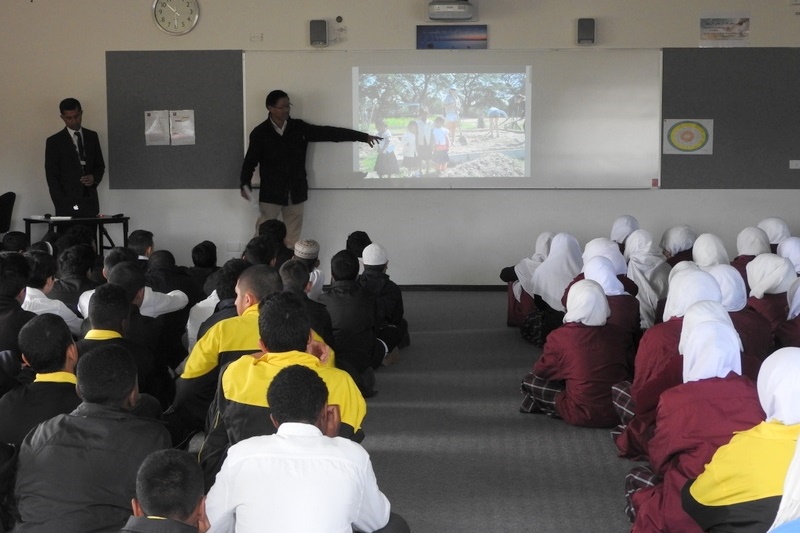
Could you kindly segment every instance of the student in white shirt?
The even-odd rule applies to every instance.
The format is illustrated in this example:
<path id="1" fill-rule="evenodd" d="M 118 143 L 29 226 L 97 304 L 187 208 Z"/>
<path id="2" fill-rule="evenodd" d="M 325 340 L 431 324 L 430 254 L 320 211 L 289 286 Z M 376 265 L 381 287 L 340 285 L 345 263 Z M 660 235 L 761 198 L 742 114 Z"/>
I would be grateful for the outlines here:
<path id="1" fill-rule="evenodd" d="M 31 251 L 24 254 L 30 266 L 30 270 L 25 298 L 22 304 L 23 309 L 40 315 L 46 313 L 55 314 L 63 318 L 69 328 L 72 335 L 80 338 L 82 320 L 60 300 L 51 299 L 47 297 L 55 282 L 56 262 L 52 256 L 42 251 Z"/>

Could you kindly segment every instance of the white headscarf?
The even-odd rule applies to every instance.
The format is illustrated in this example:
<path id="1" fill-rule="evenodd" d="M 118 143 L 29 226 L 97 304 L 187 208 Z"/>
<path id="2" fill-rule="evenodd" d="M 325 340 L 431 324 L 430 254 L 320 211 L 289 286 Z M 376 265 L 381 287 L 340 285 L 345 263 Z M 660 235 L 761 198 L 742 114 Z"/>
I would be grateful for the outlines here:
<path id="1" fill-rule="evenodd" d="M 789 227 L 784 219 L 777 217 L 767 217 L 759 222 L 757 226 L 766 232 L 771 244 L 779 244 L 791 235 Z"/>
<path id="2" fill-rule="evenodd" d="M 707 272 L 712 275 L 719 285 L 722 297 L 722 305 L 728 312 L 734 312 L 742 310 L 747 305 L 747 293 L 745 284 L 741 274 L 737 269 L 730 265 L 719 264 L 709 268 Z"/>
<path id="3" fill-rule="evenodd" d="M 541 264 L 549 254 L 550 246 L 554 233 L 550 232 L 543 232 L 537 238 L 533 255 L 529 258 L 524 258 L 515 266 L 515 270 L 519 283 L 514 284 L 512 288 L 517 299 L 519 302 L 521 295 L 521 290 L 525 290 L 528 294 L 533 295 L 533 286 L 532 279 L 533 273 Z"/>
<path id="4" fill-rule="evenodd" d="M 790 260 L 793 264 L 796 271 L 800 272 L 800 237 L 792 237 L 794 236 L 785 238 L 777 247 L 777 254 Z"/>
<path id="5" fill-rule="evenodd" d="M 608 258 L 601 256 L 597 256 L 590 259 L 584 265 L 584 271 L 585 279 L 597 282 L 603 289 L 606 296 L 627 294 L 621 281 L 618 279 L 611 262 Z"/>
<path id="6" fill-rule="evenodd" d="M 549 306 L 558 311 L 565 311 L 561 301 L 564 291 L 571 281 L 580 273 L 582 266 L 581 251 L 577 240 L 573 235 L 566 233 L 558 233 L 553 238 L 548 256 L 545 260 L 536 270 L 533 275 L 533 285 L 534 293 L 540 296 Z"/>
<path id="7" fill-rule="evenodd" d="M 704 233 L 697 238 L 693 246 L 693 259 L 700 269 L 705 270 L 710 267 L 717 264 L 730 264 L 729 256 L 722 241 L 718 236 L 708 233 Z"/>
<path id="8" fill-rule="evenodd" d="M 663 321 L 667 321 L 673 317 L 683 317 L 690 306 L 696 302 L 706 300 L 721 302 L 721 291 L 714 278 L 706 272 L 699 270 L 686 270 L 675 276 L 670 284 L 669 291 L 665 305 Z"/>
<path id="9" fill-rule="evenodd" d="M 610 315 L 610 309 L 605 295 L 601 286 L 595 281 L 585 279 L 577 282 L 570 288 L 567 299 L 567 310 L 563 320 L 564 323 L 574 322 L 578 322 L 588 326 L 601 326 L 606 324 L 606 320 Z"/>
<path id="10" fill-rule="evenodd" d="M 790 320 L 800 315 L 800 277 L 792 283 L 787 292 L 787 301 L 789 309 L 787 319 Z"/>
<path id="11" fill-rule="evenodd" d="M 739 337 L 733 326 L 713 321 L 698 323 L 691 331 L 684 344 L 683 359 L 683 379 L 684 383 L 717 377 L 724 378 L 731 372 L 741 375 L 741 353 Z"/>
<path id="12" fill-rule="evenodd" d="M 657 303 L 667 292 L 669 272 L 671 268 L 660 251 L 653 243 L 652 236 L 647 230 L 639 229 L 630 234 L 626 242 L 625 256 L 629 257 L 627 276 L 638 286 L 639 290 L 636 297 L 640 304 L 641 326 L 646 329 L 653 325 Z"/>
<path id="13" fill-rule="evenodd" d="M 689 225 L 679 225 L 668 228 L 663 234 L 660 244 L 661 248 L 673 256 L 682 251 L 691 249 L 697 237 L 695 232 Z"/>
<path id="14" fill-rule="evenodd" d="M 613 222 L 610 237 L 611 240 L 618 243 L 623 243 L 632 232 L 640 228 L 638 220 L 634 217 L 630 215 L 622 215 Z"/>
<path id="15" fill-rule="evenodd" d="M 797 277 L 797 274 L 791 262 L 787 259 L 771 253 L 758 255 L 746 265 L 746 269 L 750 291 L 750 295 L 760 299 L 766 294 L 778 294 L 786 292 Z"/>
<path id="16" fill-rule="evenodd" d="M 765 413 L 767 421 L 776 421 L 786 425 L 792 425 L 800 423 L 800 379 L 800 348 L 794 347 L 787 347 L 777 350 L 765 359 L 760 368 L 757 380 L 757 387 L 760 403 Z"/>
<path id="17" fill-rule="evenodd" d="M 670 284 L 676 275 L 682 272 L 691 270 L 694 271 L 699 271 L 700 269 L 694 261 L 682 261 L 673 266 L 669 274 L 668 280 Z"/>
<path id="18" fill-rule="evenodd" d="M 682 355 L 687 346 L 688 338 L 696 326 L 705 322 L 716 322 L 735 328 L 728 312 L 719 302 L 708 300 L 702 300 L 694 303 L 689 307 L 684 315 L 678 349 Z M 743 346 L 737 332 L 737 354 L 743 350 Z"/>
<path id="19" fill-rule="evenodd" d="M 585 245 L 582 257 L 584 265 L 591 259 L 597 256 L 601 256 L 605 257 L 611 261 L 614 271 L 616 275 L 625 274 L 627 270 L 627 266 L 625 258 L 619 249 L 619 245 L 610 239 L 601 237 L 591 240 Z"/>
<path id="20" fill-rule="evenodd" d="M 765 253 L 770 253 L 771 251 L 769 238 L 762 228 L 754 227 L 746 227 L 737 235 L 737 251 L 739 255 L 749 255 L 756 256 Z"/>

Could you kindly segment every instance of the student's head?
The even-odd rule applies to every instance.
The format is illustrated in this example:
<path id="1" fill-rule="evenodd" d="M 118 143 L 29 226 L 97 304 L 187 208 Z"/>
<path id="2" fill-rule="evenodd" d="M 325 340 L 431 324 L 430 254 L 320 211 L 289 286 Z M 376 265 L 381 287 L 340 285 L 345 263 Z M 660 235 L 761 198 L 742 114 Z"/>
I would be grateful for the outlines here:
<path id="1" fill-rule="evenodd" d="M 282 90 L 273 90 L 266 96 L 265 106 L 269 109 L 270 107 L 274 107 L 280 105 L 280 100 L 289 98 L 288 94 Z"/>
<path id="2" fill-rule="evenodd" d="M 437 116 L 434 121 L 434 125 L 439 128 L 441 128 L 444 124 L 444 118 L 441 116 Z"/>
<path id="3" fill-rule="evenodd" d="M 138 397 L 137 376 L 137 370 L 134 358 L 125 348 L 118 345 L 104 344 L 83 354 L 78 361 L 76 374 L 77 378 L 77 392 L 84 402 L 95 403 L 119 407 L 130 408 L 135 405 Z"/>
<path id="4" fill-rule="evenodd" d="M 3 236 L 2 243 L 2 251 L 19 252 L 23 252 L 27 249 L 29 244 L 27 234 L 19 231 L 10 231 Z"/>
<path id="5" fill-rule="evenodd" d="M 132 502 L 134 516 L 155 516 L 167 518 L 195 526 L 204 513 L 204 493 L 203 472 L 195 456 L 188 452 L 174 449 L 157 450 L 147 456 L 138 469 L 136 480 L 136 497 Z"/>
<path id="6" fill-rule="evenodd" d="M 140 306 L 146 282 L 144 273 L 137 263 L 133 261 L 125 261 L 114 266 L 108 274 L 108 282 L 122 286 L 125 290 L 129 303 L 134 303 Z"/>
<path id="7" fill-rule="evenodd" d="M 194 246 L 191 252 L 192 261 L 194 266 L 200 268 L 211 268 L 216 267 L 217 259 L 217 250 L 216 246 L 213 242 L 206 240 Z"/>
<path id="8" fill-rule="evenodd" d="M 413 121 L 409 121 L 407 128 L 409 132 L 416 134 L 418 131 L 418 126 L 416 122 L 412 120 Z"/>
<path id="9" fill-rule="evenodd" d="M 318 374 L 309 368 L 299 365 L 293 365 L 280 370 L 271 382 L 267 392 L 267 401 L 270 408 L 270 415 L 276 426 L 288 422 L 295 422 L 312 424 L 316 425 L 321 416 L 327 402 L 328 392 L 326 384 Z"/>
<path id="10" fill-rule="evenodd" d="M 59 255 L 66 249 L 79 244 L 85 244 L 90 246 L 92 250 L 95 254 L 97 249 L 96 245 L 95 234 L 93 230 L 85 225 L 81 224 L 77 224 L 69 227 L 65 233 L 58 236 L 55 242 L 55 247 Z"/>
<path id="11" fill-rule="evenodd" d="M 74 98 L 66 98 L 60 102 L 59 107 L 60 115 L 66 126 L 73 130 L 79 130 L 81 126 L 82 116 L 82 110 L 80 102 Z"/>
<path id="12" fill-rule="evenodd" d="M 363 250 L 363 262 L 365 270 L 385 271 L 388 263 L 388 255 L 384 247 L 376 243 L 372 243 Z"/>
<path id="13" fill-rule="evenodd" d="M 235 289 L 238 279 L 242 272 L 251 266 L 248 262 L 242 259 L 229 259 L 222 267 L 219 272 L 215 289 L 220 300 L 235 299 L 236 295 Z"/>
<path id="14" fill-rule="evenodd" d="M 28 279 L 28 286 L 34 288 L 42 290 L 46 293 L 52 288 L 53 279 L 56 274 L 56 261 L 53 256 L 41 251 L 29 251 L 24 254 L 30 268 Z"/>
<path id="15" fill-rule="evenodd" d="M 320 246 L 317 241 L 310 239 L 306 239 L 295 242 L 294 246 L 294 258 L 304 263 L 310 272 L 320 264 L 318 258 L 320 250 Z"/>
<path id="16" fill-rule="evenodd" d="M 97 288 L 92 295 L 89 303 L 88 316 L 93 329 L 115 331 L 119 333 L 123 332 L 125 324 L 129 318 L 131 301 L 125 288 L 113 282 L 109 282 Z"/>
<path id="17" fill-rule="evenodd" d="M 50 373 L 65 370 L 72 372 L 77 361 L 77 351 L 69 329 L 63 318 L 55 314 L 45 313 L 35 317 L 25 324 L 20 331 L 18 339 L 20 351 L 25 362 L 37 373 Z"/>
<path id="18" fill-rule="evenodd" d="M 138 254 L 140 256 L 148 256 L 154 251 L 154 244 L 153 233 L 149 231 L 141 229 L 137 229 L 130 233 L 128 240 L 128 247 Z"/>
<path id="19" fill-rule="evenodd" d="M 242 259 L 246 260 L 252 265 L 269 265 L 273 263 L 277 253 L 277 248 L 270 238 L 265 236 L 259 236 L 251 239 L 246 246 Z"/>
<path id="20" fill-rule="evenodd" d="M 346 250 L 342 250 L 334 255 L 331 260 L 331 275 L 335 281 L 355 280 L 357 278 L 359 270 L 359 265 L 357 257 L 353 253 Z"/>
<path id="21" fill-rule="evenodd" d="M 262 350 L 278 353 L 292 351 L 305 351 L 308 344 L 311 328 L 305 305 L 301 297 L 293 292 L 281 292 L 271 294 L 262 300 L 259 306 L 259 330 Z"/>
<path id="22" fill-rule="evenodd" d="M 152 252 L 148 259 L 148 270 L 154 271 L 174 268 L 176 265 L 176 261 L 174 256 L 169 250 L 159 250 Z"/>
<path id="23" fill-rule="evenodd" d="M 92 267 L 95 259 L 95 252 L 91 245 L 87 244 L 78 244 L 67 248 L 58 256 L 58 269 L 61 276 L 85 276 Z"/>
<path id="24" fill-rule="evenodd" d="M 270 236 L 275 242 L 283 243 L 287 234 L 287 229 L 285 223 L 277 219 L 268 219 L 259 225 L 258 232 L 258 236 Z"/>
<path id="25" fill-rule="evenodd" d="M 235 289 L 236 297 L 235 303 L 238 315 L 242 315 L 246 309 L 259 303 L 268 294 L 282 290 L 282 281 L 276 269 L 267 265 L 253 265 L 242 272 L 237 281 Z"/>
<path id="26" fill-rule="evenodd" d="M 361 259 L 364 248 L 373 243 L 366 232 L 358 230 L 350 234 L 347 238 L 346 245 L 346 249 L 354 254 Z"/>
<path id="27" fill-rule="evenodd" d="M 283 284 L 284 290 L 289 290 L 301 293 L 305 292 L 310 280 L 310 272 L 306 265 L 302 262 L 296 259 L 290 259 L 280 267 L 279 271 Z"/>
<path id="28" fill-rule="evenodd" d="M 138 258 L 136 252 L 129 248 L 125 247 L 114 247 L 107 252 L 104 259 L 103 276 L 107 279 L 111 270 L 118 264 L 127 261 L 136 262 Z"/>
<path id="29" fill-rule="evenodd" d="M 0 252 L 0 297 L 7 298 L 15 298 L 21 302 L 24 298 L 24 290 L 27 285 L 30 268 L 28 262 L 22 254 L 15 252 Z"/>

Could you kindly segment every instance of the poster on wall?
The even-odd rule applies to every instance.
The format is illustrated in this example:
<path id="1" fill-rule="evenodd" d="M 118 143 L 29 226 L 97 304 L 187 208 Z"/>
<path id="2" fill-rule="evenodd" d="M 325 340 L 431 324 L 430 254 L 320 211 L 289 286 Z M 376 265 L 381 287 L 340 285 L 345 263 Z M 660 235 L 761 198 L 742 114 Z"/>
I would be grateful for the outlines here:
<path id="1" fill-rule="evenodd" d="M 663 129 L 663 142 L 662 153 L 666 155 L 713 155 L 713 119 L 665 119 Z"/>
<path id="2" fill-rule="evenodd" d="M 749 45 L 750 27 L 750 15 L 746 12 L 738 12 L 736 13 L 726 13 L 706 14 L 700 18 L 700 47 L 745 47 Z"/>
<path id="3" fill-rule="evenodd" d="M 417 27 L 417 49 L 488 49 L 488 34 L 487 25 L 426 25 Z"/>

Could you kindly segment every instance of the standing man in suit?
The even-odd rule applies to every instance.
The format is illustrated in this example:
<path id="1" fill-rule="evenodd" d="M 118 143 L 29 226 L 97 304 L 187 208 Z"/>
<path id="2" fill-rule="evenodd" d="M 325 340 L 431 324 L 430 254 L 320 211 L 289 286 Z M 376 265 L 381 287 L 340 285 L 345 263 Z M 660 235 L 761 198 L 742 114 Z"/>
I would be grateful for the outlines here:
<path id="1" fill-rule="evenodd" d="M 59 103 L 60 115 L 65 124 L 66 128 L 48 138 L 46 142 L 45 167 L 47 181 L 51 197 L 55 207 L 56 215 L 78 217 L 95 217 L 99 212 L 99 204 L 96 189 L 104 174 L 105 165 L 97 133 L 82 127 L 82 110 L 80 102 L 73 98 L 67 98 Z"/>

